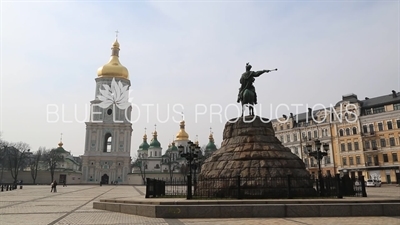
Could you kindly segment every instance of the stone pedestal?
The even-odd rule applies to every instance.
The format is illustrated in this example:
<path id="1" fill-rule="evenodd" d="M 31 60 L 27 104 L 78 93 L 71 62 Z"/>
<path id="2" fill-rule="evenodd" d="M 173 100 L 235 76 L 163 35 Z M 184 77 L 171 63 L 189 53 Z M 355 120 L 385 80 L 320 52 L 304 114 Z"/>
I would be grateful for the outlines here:
<path id="1" fill-rule="evenodd" d="M 234 189 L 236 185 L 234 179 L 240 175 L 241 181 L 241 187 L 242 191 L 263 187 L 261 192 L 269 192 L 264 195 L 282 197 L 287 191 L 288 186 L 287 182 L 289 174 L 291 180 L 290 184 L 291 190 L 295 190 L 296 195 L 307 196 L 311 196 L 315 195 L 309 172 L 306 170 L 305 165 L 301 159 L 287 148 L 283 146 L 279 140 L 275 137 L 274 129 L 268 119 L 255 116 L 248 116 L 243 118 L 238 118 L 228 121 L 225 126 L 221 147 L 208 158 L 207 158 L 202 166 L 197 188 L 199 192 L 202 191 L 210 192 L 211 188 L 216 191 L 218 189 L 229 188 Z M 231 182 L 214 182 L 210 180 L 222 179 L 223 178 L 232 178 Z"/>

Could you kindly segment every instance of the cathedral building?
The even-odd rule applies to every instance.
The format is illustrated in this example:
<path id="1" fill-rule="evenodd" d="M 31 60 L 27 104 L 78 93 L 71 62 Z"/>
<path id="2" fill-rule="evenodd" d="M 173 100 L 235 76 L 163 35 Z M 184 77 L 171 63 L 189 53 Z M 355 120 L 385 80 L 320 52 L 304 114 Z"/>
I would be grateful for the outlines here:
<path id="1" fill-rule="evenodd" d="M 117 39 L 112 45 L 111 57 L 108 63 L 98 69 L 97 73 L 95 93 L 95 98 L 90 103 L 90 121 L 86 122 L 86 134 L 84 152 L 82 159 L 82 179 L 81 183 L 100 183 L 107 184 L 113 182 L 121 183 L 123 184 L 127 183 L 127 174 L 129 173 L 131 160 L 130 153 L 132 126 L 130 119 L 132 109 L 127 99 L 122 97 L 129 91 L 130 83 L 128 69 L 120 64 L 119 57 L 120 45 Z"/>
<path id="2" fill-rule="evenodd" d="M 139 147 L 137 151 L 138 158 L 137 159 L 133 169 L 132 174 L 141 174 L 143 178 L 159 178 L 166 177 L 162 175 L 175 176 L 182 176 L 182 166 L 186 164 L 186 159 L 181 156 L 178 147 L 183 145 L 185 153 L 187 150 L 188 142 L 190 142 L 189 135 L 185 129 L 185 121 L 183 120 L 179 124 L 180 128 L 171 144 L 169 144 L 167 149 L 163 155 L 162 153 L 162 149 L 160 144 L 157 139 L 157 132 L 154 131 L 152 139 L 148 145 L 146 133 L 143 137 L 143 143 Z M 203 156 L 207 157 L 217 150 L 212 133 L 210 133 L 209 142 L 202 150 L 200 158 Z M 198 139 L 193 143 L 199 146 Z"/>

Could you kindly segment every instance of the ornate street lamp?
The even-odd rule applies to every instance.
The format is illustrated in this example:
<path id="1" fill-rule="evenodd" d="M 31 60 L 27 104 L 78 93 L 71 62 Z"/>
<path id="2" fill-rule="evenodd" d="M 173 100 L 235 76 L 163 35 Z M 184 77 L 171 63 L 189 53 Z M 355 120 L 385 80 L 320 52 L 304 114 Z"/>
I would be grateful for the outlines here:
<path id="1" fill-rule="evenodd" d="M 322 177 L 321 165 L 321 161 L 323 158 L 323 157 L 328 155 L 327 152 L 329 149 L 329 144 L 326 143 L 322 144 L 318 139 L 314 141 L 314 143 L 316 148 L 313 152 L 312 150 L 312 146 L 310 143 L 306 145 L 306 148 L 308 152 L 308 155 L 313 157 L 317 160 L 318 166 L 318 174 L 319 188 L 319 192 L 320 196 L 323 196 L 324 194 L 324 185 Z M 318 190 L 318 184 L 317 186 L 317 192 Z M 321 148 L 322 145 L 322 150 Z"/>
<path id="2" fill-rule="evenodd" d="M 199 157 L 200 147 L 192 142 L 190 141 L 189 141 L 187 146 L 186 147 L 181 145 L 179 146 L 178 147 L 179 153 L 181 157 L 185 158 L 188 162 L 189 169 L 189 173 L 187 183 L 187 199 L 191 199 L 192 197 L 192 162 Z"/>

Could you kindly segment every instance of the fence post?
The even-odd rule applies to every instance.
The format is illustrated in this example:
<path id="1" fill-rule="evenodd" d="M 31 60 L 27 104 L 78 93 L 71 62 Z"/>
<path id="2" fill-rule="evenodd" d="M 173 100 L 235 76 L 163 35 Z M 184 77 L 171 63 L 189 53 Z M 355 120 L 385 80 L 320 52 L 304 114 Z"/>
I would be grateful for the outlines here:
<path id="1" fill-rule="evenodd" d="M 237 193 L 238 191 L 237 195 L 237 199 L 242 199 L 241 194 L 241 187 L 240 189 L 241 185 L 241 179 L 239 174 L 237 177 Z"/>
<path id="2" fill-rule="evenodd" d="M 366 189 L 365 184 L 364 176 L 362 176 L 364 175 L 360 176 L 360 179 L 362 191 L 362 197 L 367 197 Z"/>
<path id="3" fill-rule="evenodd" d="M 288 199 L 292 199 L 291 186 L 291 175 L 287 175 L 287 180 L 288 194 Z"/>
<path id="4" fill-rule="evenodd" d="M 337 187 L 337 198 L 343 198 L 342 188 L 340 174 L 336 174 L 335 177 L 336 177 Z"/>
<path id="5" fill-rule="evenodd" d="M 157 186 L 158 184 L 158 180 L 154 179 L 153 180 L 153 199 L 155 196 L 156 198 L 158 194 L 158 190 Z"/>
<path id="6" fill-rule="evenodd" d="M 318 196 L 321 196 L 320 189 L 320 185 L 319 187 L 320 183 L 318 177 L 315 181 L 317 192 Z"/>
<path id="7" fill-rule="evenodd" d="M 187 178 L 187 199 L 192 199 L 192 179 L 191 175 L 188 175 Z"/>
<path id="8" fill-rule="evenodd" d="M 145 198 L 149 198 L 150 193 L 150 189 L 149 185 L 151 182 L 150 183 L 150 178 L 146 178 L 146 191 Z"/>

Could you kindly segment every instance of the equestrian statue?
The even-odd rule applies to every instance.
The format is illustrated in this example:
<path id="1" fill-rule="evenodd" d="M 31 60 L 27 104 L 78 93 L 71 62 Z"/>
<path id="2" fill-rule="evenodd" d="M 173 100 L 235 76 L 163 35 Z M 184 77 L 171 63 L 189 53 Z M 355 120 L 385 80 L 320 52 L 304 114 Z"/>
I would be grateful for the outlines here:
<path id="1" fill-rule="evenodd" d="M 255 90 L 255 88 L 253 84 L 255 80 L 255 77 L 258 77 L 264 73 L 268 73 L 272 71 L 277 71 L 277 69 L 272 70 L 252 71 L 251 70 L 252 66 L 248 63 L 247 63 L 245 69 L 246 67 L 246 72 L 241 75 L 240 81 L 241 87 L 239 88 L 239 92 L 237 102 L 242 104 L 242 118 L 243 116 L 244 110 L 244 106 L 248 106 L 249 108 L 249 115 L 255 116 L 254 115 L 254 107 L 257 103 L 257 96 Z"/>

